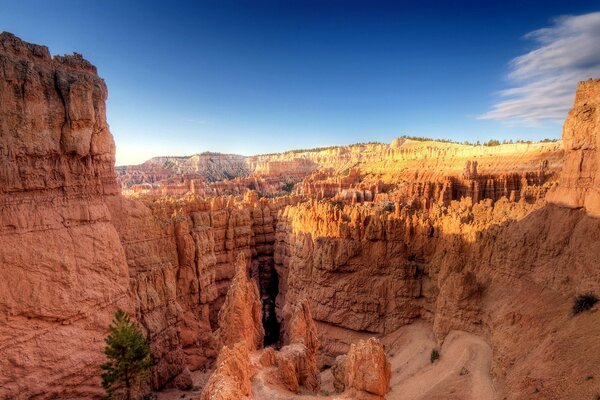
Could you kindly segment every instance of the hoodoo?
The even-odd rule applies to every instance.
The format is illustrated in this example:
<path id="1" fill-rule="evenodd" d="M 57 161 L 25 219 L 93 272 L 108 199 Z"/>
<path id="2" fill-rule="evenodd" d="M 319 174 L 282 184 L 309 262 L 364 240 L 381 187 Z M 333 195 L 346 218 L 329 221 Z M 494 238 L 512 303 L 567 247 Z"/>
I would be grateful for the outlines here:
<path id="1" fill-rule="evenodd" d="M 204 153 L 188 157 L 157 157 L 140 165 L 114 168 L 115 146 L 106 119 L 107 87 L 92 65 L 78 54 L 52 57 L 46 47 L 29 44 L 6 32 L 0 36 L 0 399 L 102 398 L 100 379 L 104 340 L 116 308 L 127 310 L 150 344 L 153 362 L 142 389 L 161 398 L 242 399 L 354 399 L 593 399 L 600 389 L 600 318 L 595 301 L 600 292 L 600 79 L 579 83 L 574 106 L 565 122 L 562 141 L 476 145 L 402 137 L 389 144 L 371 143 L 250 156 Z"/>

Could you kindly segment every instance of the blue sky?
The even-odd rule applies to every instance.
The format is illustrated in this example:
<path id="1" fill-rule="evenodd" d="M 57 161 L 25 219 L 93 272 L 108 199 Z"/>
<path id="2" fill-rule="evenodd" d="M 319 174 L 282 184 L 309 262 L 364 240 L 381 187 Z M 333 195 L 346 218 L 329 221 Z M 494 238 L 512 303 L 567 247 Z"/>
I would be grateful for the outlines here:
<path id="1" fill-rule="evenodd" d="M 391 2 L 375 1 L 207 1 L 203 2 L 59 1 L 0 1 L 0 30 L 9 31 L 28 41 L 48 46 L 53 54 L 80 52 L 95 65 L 109 87 L 108 119 L 117 144 L 117 164 L 139 163 L 155 155 L 186 155 L 208 150 L 249 155 L 290 149 L 371 141 L 388 141 L 402 134 L 475 141 L 559 137 L 562 121 L 571 103 L 576 81 L 600 75 L 600 13 L 600 4 L 592 1 L 546 1 L 466 2 L 430 1 Z"/>

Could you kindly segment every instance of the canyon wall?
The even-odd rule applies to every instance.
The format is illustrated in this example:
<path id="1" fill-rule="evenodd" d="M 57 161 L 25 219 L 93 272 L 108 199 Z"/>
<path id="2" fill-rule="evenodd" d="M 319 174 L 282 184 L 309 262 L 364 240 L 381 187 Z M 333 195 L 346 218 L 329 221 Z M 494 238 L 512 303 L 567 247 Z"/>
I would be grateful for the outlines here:
<path id="1" fill-rule="evenodd" d="M 565 165 L 561 172 L 560 185 L 549 197 L 550 201 L 570 207 L 578 208 L 583 207 L 590 213 L 600 217 L 600 176 L 598 172 L 600 165 L 600 85 L 596 79 L 579 83 L 574 106 L 568 115 L 563 128 L 563 141 L 566 152 Z"/>
<path id="2" fill-rule="evenodd" d="M 442 345 L 455 329 L 470 332 L 491 347 L 493 383 L 499 399 L 551 399 L 592 398 L 597 388 L 589 377 L 600 376 L 599 313 L 571 314 L 574 295 L 600 291 L 598 196 L 600 80 L 580 83 L 574 107 L 565 124 L 562 142 L 476 146 L 399 138 L 388 144 L 365 144 L 251 157 L 207 154 L 190 157 L 159 158 L 138 167 L 114 168 L 114 145 L 105 117 L 106 86 L 91 65 L 80 56 L 51 57 L 46 47 L 28 44 L 4 32 L 0 36 L 0 308 L 0 398 L 88 398 L 102 395 L 99 379 L 103 340 L 117 306 L 131 313 L 151 342 L 153 362 L 149 383 L 152 388 L 193 387 L 192 372 L 218 366 L 209 386 L 218 388 L 232 380 L 243 383 L 232 396 L 250 395 L 252 356 L 232 345 L 218 359 L 219 315 L 235 274 L 235 260 L 240 256 L 250 260 L 244 286 L 256 284 L 263 310 L 251 312 L 254 319 L 261 313 L 265 344 L 287 345 L 279 352 L 264 350 L 269 370 L 293 392 L 318 389 L 317 366 L 330 366 L 355 343 L 370 336 L 385 338 L 410 323 L 429 323 L 433 340 Z M 380 396 L 387 391 L 390 373 L 380 342 L 370 342 L 371 352 L 363 342 L 351 352 L 352 369 L 340 374 L 338 385 Z M 379 372 L 368 384 L 360 360 L 375 353 Z M 146 195 L 122 196 L 119 189 L 149 184 Z M 261 347 L 257 338 L 251 348 Z"/>
<path id="3" fill-rule="evenodd" d="M 239 252 L 251 257 L 253 278 L 259 282 L 266 323 L 274 325 L 272 341 L 278 340 L 274 305 L 277 283 L 272 259 L 276 213 L 284 206 L 298 201 L 293 197 L 267 200 L 248 193 L 244 199 L 225 197 L 192 200 L 146 199 L 146 203 L 121 196 L 115 180 L 114 163 L 115 146 L 105 118 L 106 87 L 91 65 L 80 56 L 51 57 L 46 47 L 28 44 L 8 33 L 0 35 L 1 89 L 0 195 L 2 247 L 0 253 L 1 274 L 0 305 L 2 320 L 0 327 L 0 397 L 94 397 L 102 393 L 99 381 L 103 342 L 110 320 L 118 306 L 133 314 L 150 341 L 154 363 L 149 382 L 154 389 L 169 386 L 187 387 L 191 386 L 190 371 L 211 366 L 217 355 L 213 332 L 217 327 L 217 316 L 234 273 L 234 259 Z"/>
<path id="4" fill-rule="evenodd" d="M 114 144 L 105 117 L 106 86 L 96 73 L 96 69 L 79 55 L 51 57 L 46 47 L 28 44 L 8 33 L 0 33 L 0 348 L 0 398 L 89 397 L 103 393 L 99 384 L 100 364 L 105 359 L 102 350 L 107 327 L 117 306 L 132 312 L 133 304 L 129 289 L 129 271 L 118 234 L 112 223 L 106 199 L 119 193 L 114 177 Z"/>
<path id="5" fill-rule="evenodd" d="M 322 343 L 322 364 L 331 365 L 335 356 L 347 352 L 351 343 L 369 334 L 386 335 L 406 324 L 419 320 L 430 321 L 439 343 L 453 330 L 473 332 L 487 339 L 493 350 L 492 372 L 497 392 L 504 399 L 527 399 L 534 395 L 546 399 L 591 398 L 596 388 L 585 380 L 600 373 L 600 353 L 593 341 L 600 335 L 597 312 L 573 317 L 571 310 L 575 294 L 600 292 L 600 274 L 596 261 L 600 255 L 600 221 L 596 218 L 595 196 L 597 174 L 595 144 L 600 134 L 593 109 L 599 98 L 600 80 L 580 84 L 574 109 L 565 124 L 566 164 L 558 182 L 534 178 L 526 183 L 528 195 L 514 196 L 504 189 L 497 195 L 474 196 L 472 191 L 449 197 L 424 207 L 386 197 L 386 203 L 310 201 L 286 208 L 279 220 L 275 250 L 276 267 L 280 275 L 280 289 L 277 301 L 280 319 L 284 308 L 308 293 Z M 472 163 L 460 179 L 474 180 Z M 570 144 L 576 136 L 578 145 Z"/>
<path id="6" fill-rule="evenodd" d="M 126 187 L 134 184 L 149 183 L 154 183 L 164 179 L 173 178 L 191 177 L 200 178 L 210 182 L 247 176 L 250 172 L 246 164 L 244 156 L 232 154 L 226 154 L 205 152 L 187 157 L 154 157 L 142 164 L 135 166 L 120 166 L 116 168 L 117 176 L 117 180 Z"/>
<path id="7" fill-rule="evenodd" d="M 117 180 L 125 194 L 184 195 L 190 193 L 206 195 L 241 195 L 246 189 L 256 190 L 264 196 L 284 195 L 292 191 L 314 198 L 330 198 L 340 194 L 345 198 L 372 201 L 376 194 L 402 187 L 407 195 L 423 191 L 434 191 L 456 196 L 458 192 L 469 197 L 473 193 L 477 200 L 488 196 L 483 192 L 493 192 L 496 197 L 509 196 L 512 190 L 520 191 L 523 185 L 539 184 L 555 178 L 564 163 L 562 142 L 516 143 L 491 146 L 449 143 L 439 141 L 398 138 L 390 144 L 361 144 L 246 157 L 222 154 L 203 154 L 186 157 L 156 157 L 141 165 L 117 167 Z M 213 162 L 197 162 L 207 157 Z M 225 175 L 215 172 L 222 168 Z"/>

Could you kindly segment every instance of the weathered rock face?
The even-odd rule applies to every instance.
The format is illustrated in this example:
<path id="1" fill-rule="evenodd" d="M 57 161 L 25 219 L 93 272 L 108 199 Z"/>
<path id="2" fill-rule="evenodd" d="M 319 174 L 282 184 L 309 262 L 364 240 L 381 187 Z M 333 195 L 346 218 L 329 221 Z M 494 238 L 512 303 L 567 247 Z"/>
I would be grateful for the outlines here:
<path id="1" fill-rule="evenodd" d="M 295 377 L 293 381 L 297 382 L 297 386 L 289 389 L 293 391 L 298 391 L 300 385 L 313 392 L 318 390 L 320 385 L 319 370 L 317 364 L 317 354 L 320 344 L 317 334 L 316 327 L 313 320 L 308 299 L 304 296 L 296 305 L 289 305 L 287 310 L 284 310 L 286 324 L 285 329 L 284 340 L 286 344 L 277 355 L 277 362 L 281 370 L 288 370 L 292 371 Z"/>
<path id="2" fill-rule="evenodd" d="M 473 332 L 488 338 L 493 349 L 493 370 L 498 391 L 509 398 L 528 398 L 532 389 L 560 398 L 591 396 L 591 387 L 574 384 L 583 370 L 595 371 L 598 357 L 590 354 L 573 330 L 577 326 L 591 335 L 593 315 L 576 321 L 571 319 L 572 295 L 590 291 L 598 294 L 600 278 L 594 259 L 600 256 L 600 249 L 593 239 L 600 233 L 600 223 L 582 210 L 573 210 L 547 205 L 541 200 L 532 204 L 502 200 L 495 203 L 485 202 L 474 205 L 467 201 L 433 209 L 427 213 L 417 212 L 396 205 L 393 212 L 383 211 L 366 204 L 338 208 L 326 203 L 301 204 L 287 209 L 279 221 L 275 258 L 281 277 L 279 305 L 294 304 L 305 290 L 309 293 L 322 344 L 323 362 L 331 365 L 332 358 L 347 351 L 352 339 L 364 331 L 386 335 L 404 324 L 421 319 L 432 322 L 438 340 L 442 341 L 453 328 Z M 539 337 L 553 337 L 574 343 L 568 355 L 563 348 L 540 344 Z M 528 378 L 526 371 L 543 364 L 544 372 L 539 374 L 553 382 L 542 387 Z M 576 365 L 576 370 L 570 370 L 564 365 Z M 518 344 L 511 337 L 520 337 Z M 561 381 L 558 376 L 570 376 Z"/>
<path id="3" fill-rule="evenodd" d="M 264 334 L 264 328 L 262 324 L 262 306 L 260 301 L 258 288 L 255 282 L 248 278 L 248 262 L 241 252 L 237 259 L 235 266 L 236 272 L 233 280 L 228 290 L 225 301 L 219 313 L 219 327 L 216 333 L 217 342 L 222 346 L 232 345 L 243 341 L 247 345 L 249 350 L 256 350 L 263 346 Z"/>
<path id="4" fill-rule="evenodd" d="M 200 400 L 240 400 L 250 398 L 251 392 L 251 380 L 253 375 L 253 371 L 249 358 L 248 345 L 242 341 L 234 345 L 224 347 L 219 354 L 216 370 L 211 376 L 200 397 Z"/>
<path id="5" fill-rule="evenodd" d="M 391 367 L 389 362 L 386 357 L 383 347 L 380 341 L 374 338 L 370 338 L 367 342 L 362 340 L 357 343 L 351 345 L 350 350 L 347 355 L 340 356 L 336 359 L 336 363 L 333 368 L 334 381 L 334 385 L 337 390 L 352 390 L 377 396 L 383 399 L 389 390 L 391 375 Z M 355 394 L 354 397 L 359 398 L 361 394 Z"/>
<path id="6" fill-rule="evenodd" d="M 563 131 L 566 161 L 558 183 L 555 178 L 562 166 L 562 143 L 514 144 L 486 147 L 398 139 L 390 145 L 370 144 L 225 160 L 221 172 L 207 169 L 210 162 L 161 160 L 142 171 L 124 170 L 134 182 L 166 181 L 164 193 L 178 197 L 141 197 L 142 201 L 120 197 L 114 176 L 114 146 L 105 118 L 106 87 L 93 67 L 78 55 L 52 58 L 45 47 L 27 44 L 7 33 L 0 34 L 0 197 L 0 397 L 19 398 L 93 397 L 100 394 L 99 378 L 103 339 L 116 306 L 133 313 L 149 338 L 155 363 L 149 380 L 153 387 L 190 386 L 190 371 L 212 366 L 219 348 L 212 333 L 225 345 L 204 396 L 235 399 L 249 397 L 252 372 L 249 352 L 265 343 L 286 344 L 280 351 L 264 350 L 259 360 L 277 384 L 295 392 L 319 388 L 317 365 L 333 365 L 336 356 L 350 351 L 344 362 L 335 363 L 336 383 L 360 395 L 385 396 L 389 374 L 380 344 L 364 341 L 352 347 L 358 337 L 386 335 L 407 324 L 423 320 L 433 326 L 431 341 L 443 342 L 452 330 L 468 331 L 485 338 L 493 352 L 492 367 L 495 389 L 505 399 L 553 398 L 591 398 L 596 389 L 584 377 L 600 375 L 600 355 L 595 346 L 600 320 L 597 312 L 571 316 L 572 296 L 587 292 L 600 293 L 598 194 L 600 81 L 583 82 Z M 229 177 L 233 164 L 242 177 L 218 182 L 195 175 L 203 171 Z M 245 254 L 248 265 L 235 277 L 235 256 Z M 295 191 L 298 195 L 266 199 L 251 189 L 267 194 Z M 238 197 L 205 197 L 227 193 Z"/>
<path id="7" fill-rule="evenodd" d="M 151 376 L 151 383 L 154 388 L 162 387 L 184 372 L 187 365 L 193 366 L 183 348 L 190 347 L 186 335 L 189 325 L 200 332 L 194 337 L 194 344 L 202 344 L 203 351 L 194 355 L 205 363 L 216 356 L 209 332 L 208 312 L 199 304 L 193 302 L 194 295 L 188 283 L 190 279 L 186 265 L 181 266 L 178 259 L 177 244 L 173 233 L 165 232 L 154 219 L 150 210 L 140 202 L 115 196 L 107 201 L 109 208 L 120 238 L 129 268 L 131 293 L 134 303 L 135 315 L 140 324 L 144 328 L 151 343 L 152 354 L 155 362 Z"/>
<path id="8" fill-rule="evenodd" d="M 475 202 L 487 198 L 498 199 L 503 196 L 521 196 L 529 187 L 553 181 L 561 168 L 563 151 L 561 142 L 539 143 L 519 143 L 494 146 L 469 145 L 443 142 L 414 140 L 401 138 L 390 145 L 380 143 L 362 144 L 245 157 L 232 155 L 208 154 L 185 157 L 157 157 L 137 166 L 118 167 L 118 181 L 125 194 L 147 193 L 180 196 L 189 193 L 208 195 L 241 195 L 248 190 L 256 190 L 268 196 L 285 194 L 296 184 L 295 192 L 313 198 L 331 198 L 348 201 L 372 201 L 380 194 L 396 189 L 403 202 L 410 200 L 424 202 L 427 206 L 471 196 Z M 469 174 L 464 175 L 465 165 L 474 166 Z M 228 179 L 223 181 L 214 182 L 215 179 Z M 211 162 L 199 162 L 206 159 Z"/>
<path id="9" fill-rule="evenodd" d="M 87 397 L 101 393 L 99 378 L 104 334 L 117 306 L 132 311 L 133 305 L 129 292 L 129 273 L 123 250 L 105 199 L 118 193 L 114 178 L 114 144 L 105 117 L 106 86 L 93 67 L 79 55 L 51 57 L 46 47 L 27 44 L 9 33 L 0 33 L 0 342 L 0 398 L 58 397 Z"/>
<path id="10" fill-rule="evenodd" d="M 117 167 L 117 180 L 125 186 L 130 186 L 133 184 L 150 183 L 154 183 L 164 179 L 188 177 L 200 178 L 210 182 L 239 177 L 247 176 L 250 172 L 246 164 L 244 156 L 232 154 L 208 153 L 197 154 L 187 157 L 155 157 L 142 164 L 134 166 L 123 166 Z"/>
<path id="11" fill-rule="evenodd" d="M 575 384 L 577 377 L 587 371 L 595 371 L 599 356 L 590 355 L 575 328 L 591 334 L 593 315 L 571 321 L 569 308 L 576 293 L 600 292 L 600 275 L 595 267 L 600 251 L 594 238 L 600 234 L 600 223 L 594 216 L 594 201 L 571 202 L 570 198 L 582 199 L 593 190 L 597 169 L 580 169 L 589 179 L 572 178 L 567 168 L 547 198 L 555 202 L 585 209 L 574 210 L 547 204 L 543 196 L 550 186 L 534 177 L 527 177 L 527 185 L 506 184 L 499 194 L 479 196 L 484 201 L 474 202 L 482 169 L 469 162 L 459 180 L 476 183 L 455 200 L 435 201 L 425 206 L 406 203 L 401 196 L 381 207 L 377 203 L 345 204 L 313 201 L 287 207 L 278 222 L 275 261 L 280 276 L 279 307 L 280 319 L 287 304 L 294 304 L 304 292 L 308 292 L 322 344 L 323 363 L 330 364 L 335 356 L 345 353 L 353 339 L 364 332 L 386 334 L 411 321 L 422 319 L 432 322 L 437 339 L 441 342 L 451 330 L 458 329 L 476 333 L 488 338 L 493 349 L 493 373 L 498 391 L 508 398 L 528 398 L 533 390 L 553 398 L 581 398 L 592 395 L 592 387 Z M 577 129 L 588 133 L 584 141 L 591 142 L 596 120 L 587 119 L 588 125 L 579 123 Z M 567 146 L 567 156 L 585 160 L 591 152 Z M 591 82 L 581 86 L 580 99 L 595 93 Z M 576 102 L 571 118 L 583 104 L 595 104 L 589 100 Z M 538 342 L 540 337 L 554 337 L 555 345 Z M 573 341 L 568 353 L 559 344 Z M 421 199 L 430 197 L 424 190 L 414 196 Z M 542 163 L 539 176 L 545 173 L 548 164 Z M 567 130 L 564 138 L 580 135 Z M 532 368 L 544 370 L 531 376 Z M 519 196 L 509 195 L 516 188 Z M 519 337 L 518 344 L 511 337 Z"/>
<path id="12" fill-rule="evenodd" d="M 560 177 L 560 186 L 550 194 L 549 201 L 575 208 L 585 207 L 588 212 L 596 216 L 600 216 L 600 175 L 599 171 L 600 165 L 600 80 L 591 80 L 579 83 L 574 106 L 567 117 L 563 129 L 563 139 L 565 150 L 565 164 Z"/>
<path id="13" fill-rule="evenodd" d="M 295 304 L 306 291 L 309 295 L 314 318 L 324 323 L 357 331 L 366 331 L 376 333 L 388 333 L 419 317 L 423 307 L 431 308 L 431 297 L 426 295 L 433 287 L 428 276 L 423 273 L 423 260 L 429 250 L 423 247 L 434 231 L 426 215 L 421 215 L 400 207 L 390 212 L 366 205 L 345 206 L 341 208 L 326 202 L 311 201 L 287 208 L 279 220 L 275 257 L 276 266 L 281 275 L 279 304 L 282 310 L 289 304 Z M 328 347 L 327 340 L 323 337 L 324 347 Z"/>

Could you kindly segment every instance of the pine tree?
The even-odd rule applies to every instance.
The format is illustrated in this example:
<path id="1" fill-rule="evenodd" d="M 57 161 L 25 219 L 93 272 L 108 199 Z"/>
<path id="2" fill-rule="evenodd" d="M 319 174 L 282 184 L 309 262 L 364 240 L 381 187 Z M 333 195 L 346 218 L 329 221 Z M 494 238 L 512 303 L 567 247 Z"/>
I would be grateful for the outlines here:
<path id="1" fill-rule="evenodd" d="M 139 387 L 152 363 L 148 342 L 142 333 L 132 321 L 127 313 L 119 309 L 115 314 L 114 318 L 109 328 L 109 336 L 105 339 L 106 345 L 104 352 L 109 360 L 100 367 L 105 371 L 101 376 L 103 386 L 109 399 L 121 399 L 130 400 Z"/>

